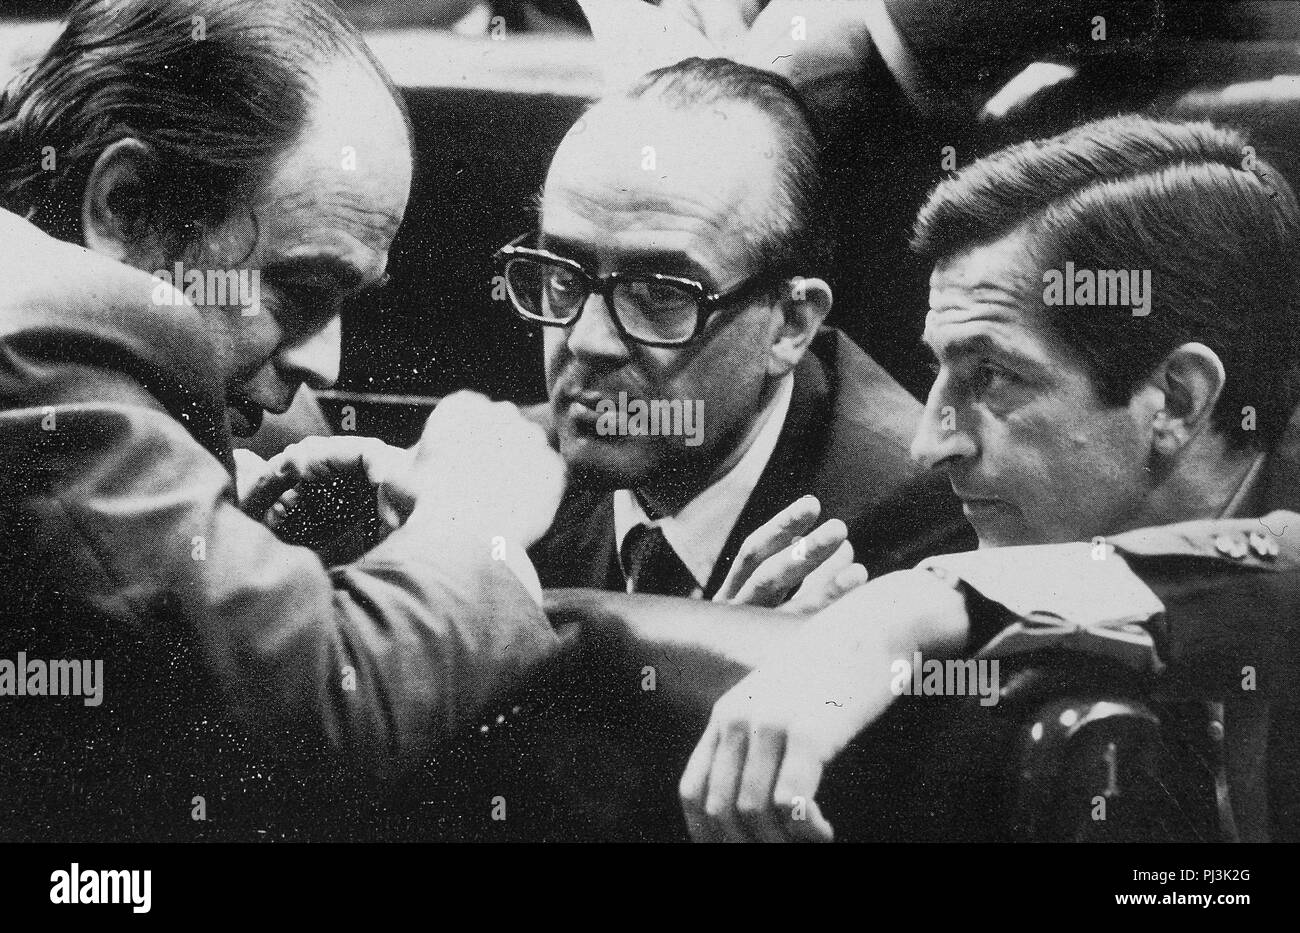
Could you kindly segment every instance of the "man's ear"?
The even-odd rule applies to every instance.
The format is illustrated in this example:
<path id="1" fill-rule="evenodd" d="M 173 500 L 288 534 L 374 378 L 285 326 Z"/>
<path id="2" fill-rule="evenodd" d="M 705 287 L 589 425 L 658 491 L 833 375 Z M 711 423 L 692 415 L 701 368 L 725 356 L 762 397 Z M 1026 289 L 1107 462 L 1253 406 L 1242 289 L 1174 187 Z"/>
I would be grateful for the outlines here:
<path id="1" fill-rule="evenodd" d="M 1192 342 L 1181 345 L 1171 352 L 1153 374 L 1151 384 L 1163 394 L 1163 405 L 1155 414 L 1152 424 L 1154 448 L 1159 454 L 1170 455 L 1182 449 L 1193 438 L 1208 427 L 1213 412 L 1226 381 L 1225 369 L 1218 355 L 1204 344 Z"/>
<path id="2" fill-rule="evenodd" d="M 90 249 L 124 263 L 142 268 L 155 262 L 156 247 L 147 223 L 148 180 L 151 175 L 152 155 L 148 146 L 135 138 L 126 138 L 113 143 L 100 154 L 88 177 L 82 204 L 82 228 L 85 245 Z"/>
<path id="3" fill-rule="evenodd" d="M 774 330 L 769 365 L 769 375 L 780 377 L 792 370 L 803 356 L 832 307 L 832 290 L 823 279 L 798 277 L 783 281 L 776 305 L 782 315 Z"/>

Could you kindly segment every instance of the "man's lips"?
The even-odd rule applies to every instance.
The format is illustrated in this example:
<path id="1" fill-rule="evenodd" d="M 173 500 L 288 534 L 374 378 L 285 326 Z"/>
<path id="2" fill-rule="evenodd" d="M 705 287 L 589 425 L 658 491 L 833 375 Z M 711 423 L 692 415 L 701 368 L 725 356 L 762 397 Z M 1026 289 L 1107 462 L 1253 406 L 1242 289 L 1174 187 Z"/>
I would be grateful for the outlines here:
<path id="1" fill-rule="evenodd" d="M 266 413 L 283 414 L 292 406 L 292 396 L 285 402 L 278 401 L 269 405 L 256 401 L 242 395 L 233 394 L 227 397 L 227 407 L 232 412 L 231 423 L 232 433 L 244 437 L 252 436 L 258 430 Z"/>
<path id="2" fill-rule="evenodd" d="M 612 396 L 603 393 L 592 391 L 566 391 L 558 394 L 557 399 L 559 403 L 556 407 L 556 414 L 578 422 L 594 424 L 599 415 L 597 405 L 612 398 L 617 398 L 617 394 Z"/>
<path id="3" fill-rule="evenodd" d="M 1006 510 L 1012 507 L 1006 500 L 994 496 L 982 495 L 953 487 L 954 494 L 962 501 L 963 509 L 966 513 L 996 510 Z"/>

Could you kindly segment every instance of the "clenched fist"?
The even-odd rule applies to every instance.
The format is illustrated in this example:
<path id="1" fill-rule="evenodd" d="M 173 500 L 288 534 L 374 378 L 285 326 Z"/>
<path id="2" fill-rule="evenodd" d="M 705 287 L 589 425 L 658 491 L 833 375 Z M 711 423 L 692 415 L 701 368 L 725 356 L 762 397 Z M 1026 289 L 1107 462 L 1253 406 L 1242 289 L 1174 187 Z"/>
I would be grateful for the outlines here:
<path id="1" fill-rule="evenodd" d="M 428 420 L 417 449 L 411 479 L 419 509 L 457 529 L 491 537 L 499 535 L 527 547 L 543 536 L 553 519 L 563 493 L 565 469 L 562 459 L 548 444 L 543 429 L 523 418 L 514 404 L 493 401 L 475 393 L 461 391 L 442 399 Z"/>

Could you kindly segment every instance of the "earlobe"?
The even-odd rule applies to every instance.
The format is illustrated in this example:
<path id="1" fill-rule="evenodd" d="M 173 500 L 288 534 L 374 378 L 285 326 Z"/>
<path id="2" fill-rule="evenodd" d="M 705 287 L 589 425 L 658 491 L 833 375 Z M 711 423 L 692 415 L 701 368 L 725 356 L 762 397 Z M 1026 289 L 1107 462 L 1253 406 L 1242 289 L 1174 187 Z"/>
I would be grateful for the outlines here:
<path id="1" fill-rule="evenodd" d="M 1157 450 L 1164 454 L 1172 454 L 1184 447 L 1191 439 L 1207 428 L 1226 381 L 1226 374 L 1221 360 L 1213 350 L 1201 343 L 1188 343 L 1180 346 L 1170 353 L 1162 363 L 1159 372 L 1160 390 L 1163 394 L 1164 403 L 1153 419 L 1154 438 Z"/>
<path id="2" fill-rule="evenodd" d="M 774 331 L 769 369 L 770 375 L 781 376 L 795 367 L 803 356 L 832 307 L 833 296 L 829 285 L 823 279 L 795 277 L 782 283 L 777 308 L 781 316 Z"/>
<path id="3" fill-rule="evenodd" d="M 127 138 L 113 143 L 100 154 L 88 177 L 82 203 L 82 233 L 87 248 L 119 261 L 135 265 L 142 259 L 139 238 L 141 215 L 140 207 L 145 201 L 145 167 L 150 158 L 149 148 L 137 139 Z"/>

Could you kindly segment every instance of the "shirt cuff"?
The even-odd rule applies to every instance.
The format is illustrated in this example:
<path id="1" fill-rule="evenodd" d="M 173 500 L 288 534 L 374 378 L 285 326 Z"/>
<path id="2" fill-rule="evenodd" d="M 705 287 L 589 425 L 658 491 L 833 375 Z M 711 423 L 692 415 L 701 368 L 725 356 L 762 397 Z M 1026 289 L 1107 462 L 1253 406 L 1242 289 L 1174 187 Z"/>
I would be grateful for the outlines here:
<path id="1" fill-rule="evenodd" d="M 988 549 L 929 558 L 917 566 L 967 588 L 973 631 L 979 632 L 991 608 L 1003 614 L 1010 624 L 1003 627 L 977 652 L 980 657 L 995 657 L 1019 654 L 1051 647 L 1105 656 L 1142 672 L 1158 673 L 1164 668 L 1151 633 L 1144 627 L 1166 611 L 1162 602 L 1110 545 L 1099 541 L 1094 544 L 1081 543 Z"/>

